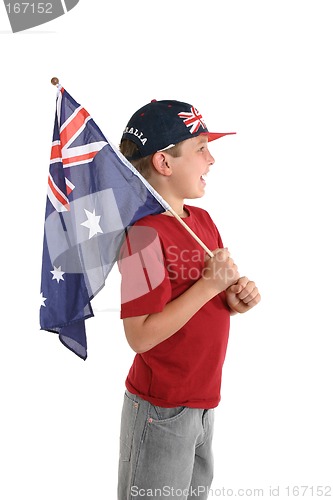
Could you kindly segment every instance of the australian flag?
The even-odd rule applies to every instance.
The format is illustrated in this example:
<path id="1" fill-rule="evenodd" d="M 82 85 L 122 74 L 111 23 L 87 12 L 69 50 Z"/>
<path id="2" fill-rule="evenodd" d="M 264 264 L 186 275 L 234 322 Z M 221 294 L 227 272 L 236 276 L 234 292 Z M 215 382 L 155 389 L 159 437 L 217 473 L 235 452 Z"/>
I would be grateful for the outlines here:
<path id="1" fill-rule="evenodd" d="M 85 320 L 93 315 L 91 300 L 103 287 L 109 273 L 117 259 L 118 252 L 124 239 L 126 228 L 146 215 L 160 213 L 168 209 L 168 205 L 140 175 L 118 150 L 109 143 L 86 110 L 80 105 L 59 84 L 56 106 L 56 110 L 48 182 L 44 231 L 41 288 L 40 329 L 57 333 L 62 343 L 84 360 L 87 356 L 87 344 L 85 326 Z"/>

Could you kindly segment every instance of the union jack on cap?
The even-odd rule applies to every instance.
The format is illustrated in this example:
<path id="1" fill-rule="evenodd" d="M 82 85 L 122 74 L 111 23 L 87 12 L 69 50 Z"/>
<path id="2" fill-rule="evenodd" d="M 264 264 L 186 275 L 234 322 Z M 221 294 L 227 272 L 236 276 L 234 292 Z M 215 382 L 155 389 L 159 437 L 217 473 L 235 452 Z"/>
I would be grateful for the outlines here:
<path id="1" fill-rule="evenodd" d="M 174 100 L 153 100 L 134 113 L 124 130 L 121 140 L 128 139 L 135 143 L 138 147 L 139 152 L 136 156 L 132 156 L 129 160 L 135 160 L 169 148 L 187 139 L 200 135 L 206 135 L 209 142 L 226 135 L 235 134 L 235 132 L 219 133 L 209 132 L 201 113 L 193 106 L 187 103 Z"/>

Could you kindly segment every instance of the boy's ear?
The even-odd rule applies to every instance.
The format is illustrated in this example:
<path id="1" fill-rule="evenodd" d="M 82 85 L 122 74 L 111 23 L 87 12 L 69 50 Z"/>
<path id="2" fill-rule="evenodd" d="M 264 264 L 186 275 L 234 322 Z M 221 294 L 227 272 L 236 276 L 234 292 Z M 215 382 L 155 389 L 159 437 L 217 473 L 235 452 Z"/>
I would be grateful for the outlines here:
<path id="1" fill-rule="evenodd" d="M 152 162 L 153 166 L 158 173 L 165 176 L 170 176 L 172 172 L 172 170 L 168 163 L 168 161 L 166 155 L 162 152 L 157 152 L 153 155 L 152 160 Z"/>

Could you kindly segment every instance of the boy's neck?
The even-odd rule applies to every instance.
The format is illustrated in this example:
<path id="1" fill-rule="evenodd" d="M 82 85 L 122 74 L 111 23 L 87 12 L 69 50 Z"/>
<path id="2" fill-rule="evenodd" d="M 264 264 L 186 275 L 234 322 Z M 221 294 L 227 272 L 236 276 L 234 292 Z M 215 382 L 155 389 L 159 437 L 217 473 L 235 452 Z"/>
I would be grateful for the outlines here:
<path id="1" fill-rule="evenodd" d="M 180 198 L 170 191 L 171 190 L 164 189 L 164 186 L 162 184 L 154 183 L 153 180 L 148 179 L 148 183 L 149 181 L 153 187 L 180 217 L 186 217 L 190 214 L 184 209 L 184 199 Z M 173 216 L 168 211 L 163 214 Z"/>
<path id="2" fill-rule="evenodd" d="M 184 200 L 180 201 L 182 202 L 177 202 L 174 200 L 173 202 L 169 200 L 166 200 L 174 211 L 178 214 L 177 215 L 183 218 L 187 217 L 189 215 L 188 211 L 184 208 Z M 169 211 L 163 213 L 164 215 L 173 216 Z"/>

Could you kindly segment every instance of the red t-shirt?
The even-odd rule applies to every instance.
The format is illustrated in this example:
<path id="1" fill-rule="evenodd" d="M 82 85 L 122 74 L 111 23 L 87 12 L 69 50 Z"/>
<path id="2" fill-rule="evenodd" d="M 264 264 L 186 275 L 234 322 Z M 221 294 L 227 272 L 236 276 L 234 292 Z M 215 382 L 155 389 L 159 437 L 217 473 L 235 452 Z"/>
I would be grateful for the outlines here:
<path id="1" fill-rule="evenodd" d="M 163 407 L 186 406 L 196 408 L 212 408 L 217 406 L 220 400 L 220 395 L 222 368 L 225 357 L 228 339 L 230 322 L 230 314 L 223 291 L 208 302 L 178 331 L 169 338 L 144 353 L 136 355 L 126 381 L 126 386 L 129 391 L 154 404 Z M 130 230 L 118 264 L 122 277 L 121 289 L 122 293 L 121 317 L 124 318 L 161 312 L 167 303 L 179 296 L 199 279 L 204 265 L 205 251 L 174 217 L 159 214 L 145 217 L 136 223 Z M 199 208 L 186 206 L 189 215 L 183 220 L 211 250 L 224 247 L 218 230 L 207 212 Z"/>

